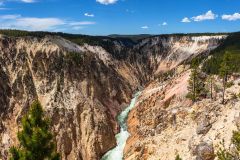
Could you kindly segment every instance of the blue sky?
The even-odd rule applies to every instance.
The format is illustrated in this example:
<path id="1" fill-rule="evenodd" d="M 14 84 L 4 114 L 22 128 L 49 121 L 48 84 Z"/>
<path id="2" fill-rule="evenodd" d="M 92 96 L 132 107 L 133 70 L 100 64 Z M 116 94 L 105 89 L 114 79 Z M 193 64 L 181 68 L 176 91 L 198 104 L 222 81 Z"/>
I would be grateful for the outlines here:
<path id="1" fill-rule="evenodd" d="M 209 32 L 227 32 L 240 31 L 240 0 L 0 0 L 0 28 L 20 29 L 29 30 L 57 31 L 73 33 L 96 35 L 121 34 L 153 34 L 176 33 Z"/>

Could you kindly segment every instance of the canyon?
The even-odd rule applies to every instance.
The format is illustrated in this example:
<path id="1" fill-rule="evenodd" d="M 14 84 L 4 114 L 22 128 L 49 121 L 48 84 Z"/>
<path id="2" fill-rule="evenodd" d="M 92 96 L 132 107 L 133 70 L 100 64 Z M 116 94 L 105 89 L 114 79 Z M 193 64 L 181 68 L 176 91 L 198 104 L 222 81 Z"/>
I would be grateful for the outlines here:
<path id="1" fill-rule="evenodd" d="M 61 154 L 62 159 L 91 160 L 97 160 L 117 145 L 115 135 L 121 130 L 116 117 L 128 106 L 136 91 L 142 90 L 133 109 L 128 115 L 127 124 L 130 135 L 124 149 L 124 159 L 130 160 L 141 159 L 158 159 L 165 160 L 174 159 L 178 153 L 185 159 L 213 159 L 202 155 L 199 148 L 208 146 L 210 151 L 223 139 L 230 140 L 232 130 L 236 129 L 236 125 L 232 122 L 236 120 L 239 113 L 238 102 L 229 101 L 224 108 L 219 104 L 220 94 L 216 93 L 217 100 L 212 101 L 208 99 L 195 103 L 186 98 L 188 81 L 190 73 L 189 64 L 194 57 L 203 57 L 207 59 L 211 51 L 215 49 L 227 38 L 227 34 L 179 35 L 163 35 L 146 37 L 135 42 L 130 39 L 114 37 L 102 37 L 98 39 L 100 45 L 96 45 L 86 41 L 79 45 L 66 38 L 56 35 L 46 35 L 42 37 L 29 36 L 17 37 L 1 35 L 0 40 L 0 144 L 1 154 L 0 158 L 4 160 L 8 158 L 8 151 L 11 146 L 17 144 L 17 133 L 21 119 L 28 110 L 30 103 L 37 99 L 41 102 L 47 115 L 50 117 L 52 130 L 56 137 L 57 149 Z M 234 79 L 234 86 L 228 89 L 227 95 L 229 99 L 232 92 L 237 93 L 239 79 Z M 163 74 L 167 74 L 166 79 L 161 79 Z M 216 76 L 216 82 L 221 82 Z M 176 116 L 176 122 L 171 119 Z"/>

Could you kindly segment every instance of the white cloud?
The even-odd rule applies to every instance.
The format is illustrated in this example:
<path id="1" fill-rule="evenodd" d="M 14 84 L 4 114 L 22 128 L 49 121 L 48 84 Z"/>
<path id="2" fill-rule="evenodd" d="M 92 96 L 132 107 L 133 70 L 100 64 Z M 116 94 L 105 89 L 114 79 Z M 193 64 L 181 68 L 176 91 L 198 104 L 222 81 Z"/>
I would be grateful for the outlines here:
<path id="1" fill-rule="evenodd" d="M 167 26 L 169 24 L 167 22 L 163 22 L 163 23 L 157 25 L 160 26 Z"/>
<path id="2" fill-rule="evenodd" d="M 235 13 L 231 15 L 222 15 L 222 19 L 224 20 L 233 21 L 240 20 L 240 13 Z"/>
<path id="3" fill-rule="evenodd" d="M 0 6 L 4 6 L 5 4 L 5 2 L 16 1 L 16 2 L 29 3 L 34 3 L 38 1 L 36 0 L 0 0 Z M 8 8 L 4 8 L 0 10 L 6 9 Z"/>
<path id="4" fill-rule="evenodd" d="M 200 21 L 209 20 L 213 20 L 218 17 L 216 16 L 218 15 L 216 15 L 210 10 L 204 14 L 194 17 L 192 17 L 193 20 L 199 22 Z"/>
<path id="5" fill-rule="evenodd" d="M 113 4 L 117 2 L 119 0 L 97 0 L 95 1 L 105 5 Z"/>
<path id="6" fill-rule="evenodd" d="M 17 14 L 15 15 L 0 15 L 0 19 L 11 20 L 12 19 L 16 19 L 22 16 Z"/>
<path id="7" fill-rule="evenodd" d="M 184 17 L 186 18 L 183 18 L 181 22 L 186 23 L 190 23 L 191 22 L 189 18 L 188 17 Z"/>
<path id="8" fill-rule="evenodd" d="M 0 10 L 9 10 L 9 8 L 0 7 Z"/>
<path id="9" fill-rule="evenodd" d="M 83 15 L 89 17 L 94 17 L 94 14 L 86 13 Z"/>
<path id="10" fill-rule="evenodd" d="M 143 26 L 140 28 L 145 29 L 149 29 L 149 27 L 147 26 Z"/>
<path id="11" fill-rule="evenodd" d="M 88 25 L 92 25 L 96 24 L 96 22 L 88 21 L 78 21 L 80 22 L 74 21 L 76 22 L 71 22 L 68 24 L 71 28 L 73 30 L 79 30 L 84 28 Z"/>
<path id="12" fill-rule="evenodd" d="M 57 26 L 62 25 L 66 24 L 65 23 L 63 20 L 56 18 L 20 18 L 16 19 L 16 21 L 15 25 L 18 27 L 26 28 L 30 28 L 32 30 L 46 30 L 54 28 Z"/>
<path id="13" fill-rule="evenodd" d="M 38 31 L 52 31 L 61 29 L 74 29 L 74 30 L 83 28 L 83 26 L 91 25 L 95 24 L 95 22 L 83 21 L 69 21 L 58 18 L 53 18 L 49 17 L 45 18 L 29 17 L 23 17 L 20 15 L 0 15 L 0 28 L 9 29 L 20 29 Z"/>
<path id="14" fill-rule="evenodd" d="M 162 25 L 163 26 L 169 25 L 166 23 L 168 22 L 163 22 Z"/>
<path id="15" fill-rule="evenodd" d="M 33 3 L 37 1 L 33 0 L 21 0 L 22 2 L 27 3 Z"/>
<path id="16" fill-rule="evenodd" d="M 126 9 L 126 12 L 131 13 L 135 13 L 135 11 L 134 10 Z"/>
<path id="17" fill-rule="evenodd" d="M 73 26 L 72 29 L 75 30 L 79 30 L 85 28 L 82 26 Z"/>
<path id="18" fill-rule="evenodd" d="M 68 24 L 71 26 L 79 26 L 88 25 L 92 25 L 96 24 L 96 22 L 88 21 L 82 21 L 78 22 L 72 22 Z"/>

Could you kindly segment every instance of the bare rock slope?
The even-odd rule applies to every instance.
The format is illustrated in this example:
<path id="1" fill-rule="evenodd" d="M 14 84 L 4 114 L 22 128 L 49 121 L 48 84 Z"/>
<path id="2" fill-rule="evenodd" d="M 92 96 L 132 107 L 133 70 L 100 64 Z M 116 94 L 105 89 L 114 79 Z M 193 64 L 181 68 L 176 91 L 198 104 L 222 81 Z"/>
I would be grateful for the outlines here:
<path id="1" fill-rule="evenodd" d="M 225 147 L 229 147 L 231 141 L 232 133 L 239 125 L 239 119 L 240 115 L 239 102 L 238 98 L 233 96 L 239 94 L 240 89 L 239 84 L 240 78 L 234 78 L 230 79 L 234 85 L 227 89 L 226 94 L 226 104 L 222 105 L 221 103 L 222 95 L 219 89 L 213 91 L 214 99 L 208 98 L 199 101 L 195 103 L 186 98 L 188 92 L 187 88 L 190 71 L 186 66 L 180 73 L 176 74 L 163 83 L 161 81 L 157 80 L 152 81 L 143 91 L 134 109 L 130 114 L 128 119 L 129 129 L 131 136 L 128 140 L 125 150 L 125 159 L 129 160 L 138 159 L 144 159 L 155 160 L 159 159 L 164 160 L 174 159 L 179 154 L 183 159 L 190 160 L 194 159 L 207 160 L 213 160 L 220 145 L 223 140 L 225 141 Z M 222 84 L 219 78 L 215 77 L 214 80 L 217 88 L 221 88 Z"/>

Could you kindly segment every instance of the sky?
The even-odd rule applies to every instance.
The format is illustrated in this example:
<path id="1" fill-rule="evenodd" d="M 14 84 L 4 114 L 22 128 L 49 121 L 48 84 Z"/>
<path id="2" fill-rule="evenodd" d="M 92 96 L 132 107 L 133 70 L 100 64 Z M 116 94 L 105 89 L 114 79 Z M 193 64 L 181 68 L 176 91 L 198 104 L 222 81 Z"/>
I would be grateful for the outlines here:
<path id="1" fill-rule="evenodd" d="M 35 31 L 45 31 L 62 32 L 78 34 L 98 35 L 121 34 L 159 34 L 182 33 L 222 32 L 231 32 L 240 31 L 240 0 L 0 0 L 0 29 L 17 29 Z"/>

